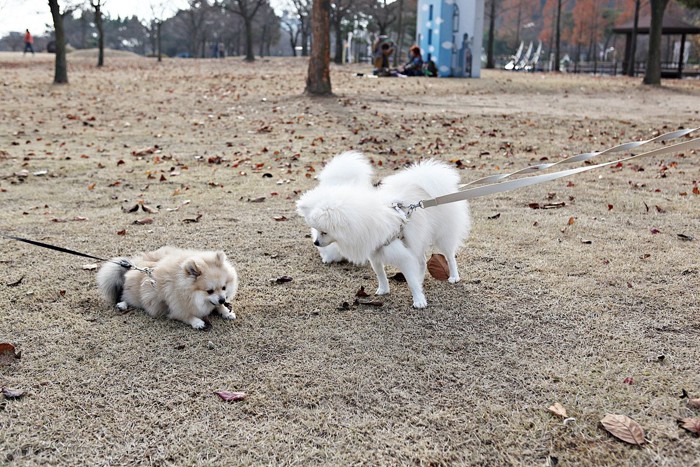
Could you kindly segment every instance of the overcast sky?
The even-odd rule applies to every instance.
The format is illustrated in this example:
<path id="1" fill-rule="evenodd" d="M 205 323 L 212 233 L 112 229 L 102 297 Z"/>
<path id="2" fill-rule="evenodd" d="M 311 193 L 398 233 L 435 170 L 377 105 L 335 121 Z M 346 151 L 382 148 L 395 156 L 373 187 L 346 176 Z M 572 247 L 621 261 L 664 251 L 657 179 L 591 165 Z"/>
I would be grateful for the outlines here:
<path id="1" fill-rule="evenodd" d="M 52 24 L 51 15 L 47 0 L 0 0 L 0 37 L 11 31 L 23 32 L 26 28 L 36 35 L 40 35 L 45 32 L 47 23 Z M 172 16 L 179 8 L 187 7 L 187 0 L 173 0 L 169 1 L 155 0 L 105 0 L 103 10 L 112 17 L 129 17 L 135 14 L 142 19 L 148 19 L 152 18 L 151 5 L 167 4 L 166 17 Z M 59 1 L 59 5 L 73 4 L 80 3 L 80 1 L 73 0 L 69 1 Z M 282 1 L 281 0 L 271 2 L 273 5 Z M 84 4 L 89 5 L 89 1 L 85 0 Z"/>

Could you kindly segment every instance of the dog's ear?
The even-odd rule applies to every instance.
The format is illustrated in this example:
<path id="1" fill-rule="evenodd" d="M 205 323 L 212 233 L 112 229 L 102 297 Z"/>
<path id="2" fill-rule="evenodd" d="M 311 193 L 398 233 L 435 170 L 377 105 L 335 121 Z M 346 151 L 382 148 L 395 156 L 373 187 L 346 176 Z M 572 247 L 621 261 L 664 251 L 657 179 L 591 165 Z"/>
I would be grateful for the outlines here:
<path id="1" fill-rule="evenodd" d="M 218 250 L 220 251 L 216 251 L 216 258 L 217 264 L 219 264 L 221 265 L 225 263 L 227 259 L 226 254 L 222 251 Z"/>
<path id="2" fill-rule="evenodd" d="M 189 259 L 184 263 L 183 268 L 186 274 L 195 278 L 200 276 L 202 272 L 194 259 Z"/>

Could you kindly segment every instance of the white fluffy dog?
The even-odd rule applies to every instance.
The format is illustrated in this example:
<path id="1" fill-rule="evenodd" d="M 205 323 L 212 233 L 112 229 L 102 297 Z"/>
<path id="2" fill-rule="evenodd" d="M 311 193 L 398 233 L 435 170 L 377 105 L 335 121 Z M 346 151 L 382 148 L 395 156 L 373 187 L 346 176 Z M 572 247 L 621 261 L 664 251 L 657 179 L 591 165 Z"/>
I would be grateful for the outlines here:
<path id="1" fill-rule="evenodd" d="M 359 151 L 346 151 L 332 159 L 323 169 L 317 177 L 320 187 L 347 186 L 359 186 L 365 188 L 372 188 L 372 182 L 373 170 L 369 161 Z M 337 243 L 333 243 L 326 246 L 319 246 L 317 247 L 323 263 L 327 263 L 338 262 L 346 259 L 343 255 Z M 312 239 L 317 245 L 318 231 L 312 227 L 311 232 Z"/>
<path id="2" fill-rule="evenodd" d="M 466 201 L 414 210 L 407 219 L 407 206 L 423 200 L 458 191 L 459 175 L 456 170 L 439 161 L 427 160 L 416 164 L 384 179 L 377 188 L 368 183 L 332 185 L 322 183 L 304 194 L 297 203 L 297 211 L 316 232 L 313 244 L 321 248 L 335 243 L 344 257 L 359 265 L 369 259 L 378 281 L 377 295 L 389 294 L 389 285 L 385 270 L 385 264 L 396 265 L 404 275 L 412 293 L 414 308 L 424 308 L 427 304 L 422 285 L 426 269 L 426 251 L 432 245 L 445 255 L 449 268 L 449 282 L 454 283 L 460 280 L 455 256 L 458 249 L 469 234 L 470 226 L 469 208 Z"/>

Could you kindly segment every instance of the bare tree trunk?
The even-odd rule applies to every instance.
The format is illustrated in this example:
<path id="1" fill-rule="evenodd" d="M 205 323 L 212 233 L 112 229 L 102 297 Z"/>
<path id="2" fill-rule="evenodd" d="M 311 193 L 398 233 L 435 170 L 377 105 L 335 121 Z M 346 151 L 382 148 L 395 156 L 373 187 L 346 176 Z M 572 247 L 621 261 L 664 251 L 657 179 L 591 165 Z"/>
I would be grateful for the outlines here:
<path id="1" fill-rule="evenodd" d="M 158 62 L 162 62 L 162 55 L 161 51 L 162 49 L 161 30 L 162 22 L 159 18 L 156 25 L 157 41 L 157 50 Z"/>
<path id="2" fill-rule="evenodd" d="M 489 28 L 488 32 L 487 53 L 487 58 L 486 69 L 495 69 L 494 51 L 495 29 L 496 4 L 496 0 L 490 0 L 490 7 Z"/>
<path id="3" fill-rule="evenodd" d="M 243 17 L 244 21 L 244 25 L 246 40 L 246 54 L 245 61 L 253 62 L 255 59 L 253 48 L 253 31 L 252 18 L 248 17 Z"/>
<path id="4" fill-rule="evenodd" d="M 104 39 L 103 16 L 101 10 L 102 4 L 102 0 L 95 1 L 91 0 L 90 3 L 94 10 L 95 16 L 95 22 L 98 34 L 98 60 L 97 67 L 102 67 L 104 64 Z"/>
<path id="5" fill-rule="evenodd" d="M 647 58 L 646 69 L 643 84 L 652 85 L 661 85 L 661 54 L 662 28 L 664 12 L 669 0 L 651 0 L 651 22 L 649 34 L 649 48 Z"/>
<path id="6" fill-rule="evenodd" d="M 337 18 L 333 17 L 333 26 L 335 38 L 335 44 L 334 63 L 339 64 L 343 64 L 343 48 L 342 25 L 342 18 Z"/>
<path id="7" fill-rule="evenodd" d="M 328 96 L 332 95 L 330 77 L 330 15 L 331 9 L 330 0 L 314 0 L 312 8 L 312 17 L 311 21 L 313 42 L 312 52 L 309 62 L 305 93 L 313 95 Z"/>
<path id="8" fill-rule="evenodd" d="M 555 27 L 555 48 L 554 67 L 553 71 L 558 72 L 560 71 L 560 50 L 561 42 L 560 38 L 561 28 L 561 8 L 562 0 L 557 0 L 556 26 Z"/>
<path id="9" fill-rule="evenodd" d="M 403 48 L 403 6 L 404 0 L 398 0 L 398 18 L 397 31 L 398 35 L 397 48 L 396 52 L 393 58 L 393 66 L 397 67 Z"/>
<path id="10" fill-rule="evenodd" d="M 633 28 L 630 40 L 630 51 L 628 59 L 626 74 L 631 77 L 634 77 L 635 73 L 636 44 L 637 40 L 637 35 L 639 16 L 640 4 L 640 0 L 635 0 L 635 6 Z"/>
<path id="11" fill-rule="evenodd" d="M 54 84 L 68 84 L 66 53 L 65 34 L 63 24 L 63 17 L 60 12 L 58 2 L 58 0 L 49 0 L 49 4 L 53 20 L 54 25 L 56 46 Z"/>

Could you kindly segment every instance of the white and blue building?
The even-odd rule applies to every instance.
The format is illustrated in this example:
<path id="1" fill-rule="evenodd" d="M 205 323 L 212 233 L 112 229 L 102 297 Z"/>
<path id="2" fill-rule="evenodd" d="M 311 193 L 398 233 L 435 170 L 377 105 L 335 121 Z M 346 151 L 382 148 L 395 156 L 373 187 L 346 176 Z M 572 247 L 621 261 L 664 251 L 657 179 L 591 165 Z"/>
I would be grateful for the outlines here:
<path id="1" fill-rule="evenodd" d="M 419 0 L 417 16 L 417 43 L 423 53 L 423 59 L 426 63 L 431 60 L 435 62 L 439 77 L 469 77 L 476 78 L 480 77 L 482 40 L 484 19 L 484 0 Z"/>

